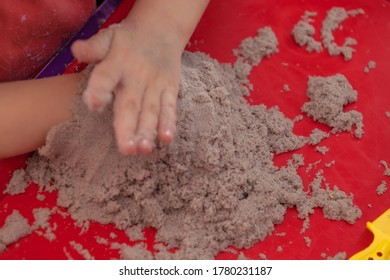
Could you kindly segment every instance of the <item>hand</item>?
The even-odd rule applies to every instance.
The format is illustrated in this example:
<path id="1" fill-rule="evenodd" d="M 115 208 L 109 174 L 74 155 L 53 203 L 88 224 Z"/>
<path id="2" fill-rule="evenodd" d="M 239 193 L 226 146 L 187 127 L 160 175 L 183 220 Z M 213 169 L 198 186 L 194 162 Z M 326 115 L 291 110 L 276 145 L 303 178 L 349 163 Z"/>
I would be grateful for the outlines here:
<path id="1" fill-rule="evenodd" d="M 115 134 L 119 151 L 125 155 L 150 153 L 155 145 L 155 140 L 157 136 L 160 141 L 168 143 L 173 140 L 176 128 L 176 103 L 178 92 L 182 49 L 179 39 L 160 31 L 157 23 L 148 27 L 137 25 L 137 22 L 127 21 L 102 30 L 96 35 L 85 41 L 76 41 L 72 46 L 72 51 L 74 55 L 80 62 L 96 64 L 89 78 L 86 89 L 83 94 L 83 98 L 88 107 L 93 110 L 102 111 L 114 99 L 113 109 L 114 113 L 114 124 Z"/>

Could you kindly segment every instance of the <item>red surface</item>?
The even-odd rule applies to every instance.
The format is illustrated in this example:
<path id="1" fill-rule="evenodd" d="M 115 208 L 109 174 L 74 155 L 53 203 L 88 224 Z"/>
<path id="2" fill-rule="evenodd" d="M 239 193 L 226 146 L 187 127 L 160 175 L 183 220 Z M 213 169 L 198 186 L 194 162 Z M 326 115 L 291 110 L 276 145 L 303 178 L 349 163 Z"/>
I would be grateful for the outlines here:
<path id="1" fill-rule="evenodd" d="M 47 63 L 62 45 L 63 46 L 76 31 L 83 26 L 91 13 L 96 7 L 96 1 L 92 0 L 74 1 L 54 1 L 46 0 L 24 1 L 3 0 L 0 9 L 0 37 L 8 39 L 2 41 L 0 47 L 2 56 L 0 58 L 0 81 L 8 81 L 20 79 L 25 79 L 29 77 Z M 50 36 L 48 40 L 48 33 Z"/>
<path id="2" fill-rule="evenodd" d="M 265 103 L 268 107 L 276 105 L 290 118 L 299 115 L 302 104 L 308 100 L 305 93 L 308 74 L 325 76 L 343 73 L 359 93 L 357 102 L 347 106 L 346 110 L 355 109 L 363 113 L 365 134 L 361 140 L 354 138 L 351 133 L 338 133 L 320 143 L 331 149 L 325 156 L 317 152 L 313 147 L 305 147 L 295 152 L 304 154 L 306 165 L 299 170 L 306 187 L 319 169 L 324 169 L 324 175 L 331 186 L 336 185 L 347 193 L 353 193 L 355 203 L 363 210 L 363 215 L 353 226 L 347 223 L 327 220 L 318 208 L 310 218 L 310 227 L 304 235 L 300 234 L 302 223 L 293 208 L 288 211 L 283 223 L 277 226 L 274 234 L 248 249 L 240 250 L 249 258 L 257 259 L 259 253 L 265 253 L 269 259 L 321 259 L 321 252 L 331 256 L 343 250 L 350 256 L 370 244 L 372 237 L 365 227 L 366 221 L 372 221 L 390 206 L 390 190 L 380 197 L 376 193 L 376 188 L 383 179 L 390 185 L 390 177 L 383 176 L 384 168 L 378 162 L 385 159 L 390 165 L 390 150 L 388 146 L 390 138 L 390 120 L 384 113 L 390 111 L 390 102 L 388 73 L 390 69 L 390 3 L 384 0 L 370 1 L 326 1 L 280 0 L 274 1 L 246 0 L 213 0 L 193 36 L 189 50 L 206 52 L 221 62 L 234 62 L 232 51 L 245 37 L 255 35 L 257 29 L 264 26 L 272 26 L 280 42 L 280 52 L 263 62 L 252 72 L 251 79 L 255 89 L 248 101 L 253 104 Z M 134 244 L 124 233 L 110 225 L 91 223 L 89 230 L 82 234 L 80 227 L 75 226 L 70 218 L 55 214 L 49 222 L 57 224 L 57 239 L 51 242 L 35 233 L 10 246 L 0 255 L 0 259 L 65 259 L 64 247 L 73 258 L 82 258 L 68 243 L 73 240 L 80 243 L 99 259 L 118 258 L 118 251 L 96 243 L 94 235 L 108 238 L 110 232 L 115 232 L 118 236 L 114 241 Z M 315 24 L 317 33 L 327 10 L 335 5 L 347 9 L 364 8 L 366 15 L 347 19 L 343 24 L 343 30 L 335 31 L 336 41 L 342 43 L 345 37 L 350 36 L 357 39 L 356 51 L 351 62 L 346 62 L 340 57 L 331 57 L 325 52 L 318 54 L 310 54 L 294 43 L 290 31 L 305 10 L 318 12 Z M 1 195 L 0 210 L 0 227 L 13 209 L 17 209 L 32 222 L 32 209 L 39 207 L 55 207 L 56 193 L 46 194 L 46 199 L 42 202 L 36 200 L 37 186 L 31 185 L 25 194 L 10 196 Z M 0 191 L 4 188 L 12 170 L 23 166 L 26 156 L 0 161 Z M 297 123 L 295 133 L 307 136 L 314 127 L 329 131 L 327 127 L 311 120 L 305 116 L 303 121 Z M 155 242 L 153 229 L 146 229 L 144 241 L 152 252 Z M 275 165 L 284 165 L 292 153 L 275 156 Z M 370 60 L 377 61 L 377 68 L 366 74 L 362 71 Z M 221 259 L 236 259 L 238 254 L 224 252 L 217 255 Z M 118 20 L 132 1 L 124 1 L 119 15 L 113 17 Z M 307 164 L 322 160 L 312 171 L 305 173 Z M 288 84 L 292 90 L 288 93 L 280 93 L 284 84 Z M 312 242 L 311 248 L 306 246 L 303 236 L 311 237 Z M 337 162 L 329 169 L 323 165 L 333 160 Z M 278 246 L 282 246 L 283 252 L 275 251 Z M 275 236 L 282 232 L 287 232 L 286 236 Z M 288 63 L 287 67 L 281 64 Z"/>

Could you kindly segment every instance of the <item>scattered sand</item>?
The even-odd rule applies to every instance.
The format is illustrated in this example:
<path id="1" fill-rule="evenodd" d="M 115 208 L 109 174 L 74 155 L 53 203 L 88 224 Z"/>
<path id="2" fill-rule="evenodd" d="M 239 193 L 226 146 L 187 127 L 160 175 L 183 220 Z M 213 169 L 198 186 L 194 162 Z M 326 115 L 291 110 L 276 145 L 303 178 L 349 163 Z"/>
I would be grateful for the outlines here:
<path id="1" fill-rule="evenodd" d="M 314 161 L 316 162 L 310 163 L 308 164 L 306 169 L 305 172 L 307 173 L 313 169 L 314 169 L 316 168 L 318 164 L 322 162 L 321 158 L 320 160 Z"/>
<path id="2" fill-rule="evenodd" d="M 242 58 L 253 66 L 257 66 L 261 61 L 264 57 L 269 57 L 273 54 L 278 52 L 278 40 L 273 30 L 269 27 L 265 27 L 258 30 L 256 37 L 250 37 L 243 40 L 239 46 L 239 50 L 234 50 L 235 55 Z"/>
<path id="3" fill-rule="evenodd" d="M 306 46 L 306 50 L 309 52 L 317 52 L 317 53 L 322 51 L 322 47 L 321 42 L 318 41 L 313 38 L 314 34 L 315 34 L 315 30 L 314 26 L 309 23 L 314 20 L 310 19 L 318 14 L 316 13 L 306 11 L 304 16 L 302 16 L 302 18 L 294 27 L 292 31 L 292 33 L 294 40 L 298 45 L 302 47 Z"/>
<path id="4" fill-rule="evenodd" d="M 385 160 L 381 160 L 380 163 L 381 164 L 384 166 L 385 170 L 383 175 L 386 176 L 390 176 L 390 169 L 386 161 Z"/>
<path id="5" fill-rule="evenodd" d="M 309 145 L 315 145 L 319 144 L 322 140 L 329 137 L 330 135 L 330 134 L 323 131 L 317 128 L 313 129 L 307 140 Z"/>
<path id="6" fill-rule="evenodd" d="M 96 236 L 95 235 L 95 239 L 98 244 L 107 245 L 111 244 L 110 243 L 107 239 L 102 237 Z"/>
<path id="7" fill-rule="evenodd" d="M 112 239 L 116 239 L 117 237 L 117 236 L 114 232 L 110 232 L 109 237 Z"/>
<path id="8" fill-rule="evenodd" d="M 47 228 L 50 226 L 49 221 L 52 212 L 50 209 L 46 208 L 35 208 L 37 209 L 33 209 L 33 213 L 35 220 L 33 226 L 33 228 Z"/>
<path id="9" fill-rule="evenodd" d="M 15 170 L 11 179 L 7 185 L 5 190 L 4 191 L 5 194 L 15 195 L 19 194 L 24 193 L 24 192 L 28 186 L 28 184 L 25 178 L 26 174 L 24 169 L 19 169 Z"/>
<path id="10" fill-rule="evenodd" d="M 41 201 L 45 200 L 46 196 L 44 194 L 40 193 L 38 193 L 36 197 L 37 200 Z"/>
<path id="11" fill-rule="evenodd" d="M 305 103 L 302 108 L 302 112 L 306 113 L 310 117 L 319 122 L 326 124 L 332 128 L 332 133 L 343 131 L 351 131 L 353 126 L 357 126 L 354 132 L 355 137 L 361 138 L 364 132 L 363 129 L 363 117 L 361 113 L 354 110 L 346 112 L 342 111 L 344 106 L 357 100 L 357 91 L 354 90 L 343 74 L 337 74 L 336 75 L 327 77 L 316 77 L 310 76 L 308 82 L 307 95 L 310 99 L 310 101 Z"/>
<path id="12" fill-rule="evenodd" d="M 376 67 L 376 62 L 374 61 L 369 61 L 368 64 L 364 69 L 364 73 L 369 73 L 371 69 L 375 69 Z"/>
<path id="13" fill-rule="evenodd" d="M 54 231 L 56 228 L 56 226 L 52 227 L 51 226 L 49 222 L 50 217 L 53 212 L 53 211 L 47 208 L 35 208 L 37 209 L 33 209 L 33 213 L 35 220 L 32 226 L 32 230 L 41 229 L 45 231 L 38 230 L 34 232 L 38 233 L 37 234 L 41 235 L 50 241 L 52 241 L 56 239 L 56 235 L 55 235 Z"/>
<path id="14" fill-rule="evenodd" d="M 355 16 L 364 14 L 364 10 L 358 9 L 347 11 L 343 8 L 337 7 L 333 7 L 328 11 L 326 16 L 322 23 L 321 35 L 322 43 L 314 39 L 315 30 L 314 26 L 310 23 L 314 21 L 312 18 L 316 16 L 317 12 L 312 12 L 306 11 L 299 22 L 293 27 L 292 34 L 295 42 L 302 47 L 306 46 L 306 50 L 309 52 L 321 52 L 323 49 L 322 45 L 327 49 L 329 54 L 333 56 L 343 55 L 345 60 L 351 60 L 353 53 L 355 50 L 352 46 L 356 45 L 357 41 L 353 38 L 349 37 L 346 38 L 342 46 L 336 45 L 333 33 L 336 29 L 341 29 L 342 27 L 340 24 L 350 16 Z M 371 68 L 366 67 L 368 72 Z"/>
<path id="15" fill-rule="evenodd" d="M 340 190 L 335 186 L 332 190 L 328 188 L 321 188 L 322 183 L 326 183 L 326 180 L 321 169 L 316 175 L 314 179 L 309 186 L 313 192 L 313 196 L 311 202 L 317 205 L 323 209 L 324 216 L 329 219 L 334 220 L 344 220 L 351 224 L 355 223 L 356 219 L 360 218 L 362 214 L 361 210 L 356 206 L 352 204 L 353 195 L 352 194 L 348 196 L 346 193 Z M 313 208 L 308 207 L 308 211 L 313 211 Z"/>
<path id="16" fill-rule="evenodd" d="M 301 19 L 307 22 L 312 22 L 315 20 L 313 19 L 312 18 L 316 17 L 318 13 L 316 12 L 309 11 L 305 11 L 303 17 L 302 15 Z"/>
<path id="17" fill-rule="evenodd" d="M 82 244 L 78 243 L 74 241 L 70 241 L 69 243 L 72 248 L 87 260 L 93 260 L 95 259 L 87 249 L 83 248 Z"/>
<path id="18" fill-rule="evenodd" d="M 33 232 L 44 237 L 50 241 L 56 240 L 56 236 L 53 231 L 57 228 L 55 224 L 52 228 L 49 222 L 50 217 L 54 210 L 51 210 L 47 208 L 37 208 L 33 209 L 34 223 L 30 226 L 26 218 L 21 215 L 19 211 L 15 210 L 6 218 L 5 223 L 1 229 L 0 227 L 0 253 L 9 245 L 15 242 L 21 238 L 26 236 Z"/>
<path id="19" fill-rule="evenodd" d="M 32 232 L 32 230 L 28 223 L 27 219 L 22 216 L 19 211 L 15 210 L 6 218 L 5 223 L 1 229 L 0 227 L 0 252 L 4 251 L 7 246 L 28 235 Z"/>
<path id="20" fill-rule="evenodd" d="M 344 250 L 343 252 L 338 252 L 335 256 L 331 257 L 333 256 L 328 256 L 327 259 L 330 260 L 346 260 L 347 258 L 347 254 Z"/>
<path id="21" fill-rule="evenodd" d="M 301 234 L 305 233 L 309 228 L 310 226 L 310 221 L 309 217 L 306 217 L 303 222 L 302 227 L 300 231 L 300 235 Z"/>
<path id="22" fill-rule="evenodd" d="M 305 241 L 307 247 L 311 247 L 312 241 L 312 239 L 310 237 L 306 236 L 303 237 Z"/>
<path id="23" fill-rule="evenodd" d="M 63 251 L 68 260 L 74 260 L 74 259 L 69 252 L 66 247 L 63 247 Z"/>
<path id="24" fill-rule="evenodd" d="M 288 84 L 284 84 L 283 87 L 282 91 L 285 92 L 290 92 L 291 91 L 290 88 Z"/>
<path id="25" fill-rule="evenodd" d="M 248 258 L 243 254 L 245 253 L 240 252 L 238 256 L 237 260 L 248 260 Z"/>
<path id="26" fill-rule="evenodd" d="M 147 251 L 145 246 L 142 242 L 131 247 L 126 245 L 122 245 L 120 251 L 121 259 L 132 260 L 144 260 L 153 259 L 153 255 L 148 251 Z"/>
<path id="27" fill-rule="evenodd" d="M 334 160 L 330 161 L 329 163 L 325 163 L 325 167 L 329 168 L 335 164 L 337 162 Z"/>
<path id="28" fill-rule="evenodd" d="M 325 146 L 318 146 L 314 149 L 324 155 L 329 151 L 329 148 Z"/>
<path id="29" fill-rule="evenodd" d="M 356 51 L 351 47 L 357 44 L 357 41 L 353 38 L 347 38 L 342 46 L 340 46 L 335 43 L 335 39 L 333 35 L 333 31 L 340 27 L 340 24 L 350 16 L 354 16 L 364 14 L 364 11 L 361 9 L 347 11 L 343 8 L 338 7 L 334 7 L 328 11 L 325 19 L 322 24 L 321 35 L 323 44 L 326 49 L 328 49 L 328 53 L 333 56 L 342 54 L 345 60 L 347 61 L 352 59 L 353 52 Z"/>
<path id="30" fill-rule="evenodd" d="M 263 260 L 267 260 L 267 256 L 263 253 L 260 253 L 259 256 L 259 258 Z"/>
<path id="31" fill-rule="evenodd" d="M 304 115 L 299 114 L 301 115 L 297 115 L 293 120 L 294 124 L 296 122 L 302 121 L 304 117 L 302 116 Z"/>
<path id="32" fill-rule="evenodd" d="M 384 181 L 383 181 L 377 186 L 376 191 L 379 196 L 383 195 L 387 190 L 388 189 L 387 187 L 387 183 Z"/>
<path id="33" fill-rule="evenodd" d="M 262 59 L 270 57 L 273 54 L 278 52 L 278 40 L 273 30 L 269 27 L 258 29 L 256 37 L 249 37 L 243 40 L 240 45 L 238 49 L 233 50 L 233 54 L 237 57 L 237 59 L 233 66 L 234 70 L 236 74 L 236 81 L 246 86 L 249 90 L 241 91 L 241 95 L 247 96 L 249 95 L 249 91 L 254 89 L 250 83 L 248 77 L 253 67 L 259 65 Z"/>

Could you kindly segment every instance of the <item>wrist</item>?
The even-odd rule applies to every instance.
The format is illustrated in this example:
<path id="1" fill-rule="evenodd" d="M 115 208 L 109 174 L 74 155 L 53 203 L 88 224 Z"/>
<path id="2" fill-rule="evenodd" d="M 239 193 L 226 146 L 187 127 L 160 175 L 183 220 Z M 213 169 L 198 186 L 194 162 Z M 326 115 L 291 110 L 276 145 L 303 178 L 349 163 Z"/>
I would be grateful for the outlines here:
<path id="1" fill-rule="evenodd" d="M 180 57 L 187 43 L 188 38 L 174 23 L 169 20 L 162 20 L 157 22 L 150 18 L 146 18 L 137 16 L 137 14 L 131 14 L 121 23 L 129 32 L 134 39 L 138 41 L 140 40 L 150 46 L 160 45 L 163 46 L 169 46 L 170 49 Z"/>
<path id="2" fill-rule="evenodd" d="M 128 16 L 123 22 L 124 24 L 128 24 L 131 29 L 139 30 L 149 37 L 155 36 L 155 40 L 162 40 L 169 44 L 173 44 L 179 48 L 181 54 L 193 32 L 203 12 L 208 0 L 178 0 L 172 0 L 171 5 L 167 5 L 166 1 L 144 0 L 137 0 Z"/>

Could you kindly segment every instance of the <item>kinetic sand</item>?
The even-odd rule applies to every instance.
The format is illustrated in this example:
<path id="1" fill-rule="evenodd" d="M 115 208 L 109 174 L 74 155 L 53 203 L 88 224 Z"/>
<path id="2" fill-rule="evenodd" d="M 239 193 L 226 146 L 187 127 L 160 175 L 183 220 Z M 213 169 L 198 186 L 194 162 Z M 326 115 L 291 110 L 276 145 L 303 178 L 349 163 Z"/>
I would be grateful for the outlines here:
<path id="1" fill-rule="evenodd" d="M 348 37 L 345 40 L 342 46 L 335 43 L 335 39 L 333 33 L 336 30 L 342 27 L 341 23 L 349 17 L 352 16 L 362 15 L 365 13 L 363 9 L 357 9 L 348 11 L 340 7 L 333 7 L 328 11 L 326 16 L 322 23 L 321 34 L 322 43 L 314 39 L 315 29 L 311 22 L 315 21 L 312 18 L 316 16 L 317 12 L 312 12 L 306 11 L 305 13 L 294 27 L 292 33 L 294 40 L 298 45 L 302 47 L 306 46 L 306 50 L 309 52 L 321 52 L 323 49 L 323 45 L 328 51 L 329 55 L 333 56 L 342 55 L 346 61 L 351 60 L 355 49 L 352 47 L 358 43 L 354 38 Z M 364 71 L 367 73 L 371 69 L 375 68 L 375 65 L 371 63 L 370 65 L 366 67 Z"/>
<path id="2" fill-rule="evenodd" d="M 112 111 L 108 109 L 101 114 L 89 112 L 79 98 L 74 102 L 74 120 L 57 125 L 52 129 L 48 136 L 46 145 L 29 160 L 26 172 L 27 179 L 49 189 L 59 189 L 58 205 L 67 208 L 73 219 L 81 223 L 92 220 L 103 223 L 112 223 L 121 229 L 131 230 L 134 226 L 157 228 L 157 240 L 167 244 L 167 249 L 155 255 L 144 253 L 145 258 L 210 259 L 230 245 L 241 248 L 248 247 L 263 239 L 273 231 L 274 225 L 282 222 L 287 208 L 296 207 L 300 218 L 307 220 L 315 207 L 322 208 L 326 218 L 354 223 L 362 213 L 352 202 L 352 197 L 337 189 L 324 189 L 320 186 L 325 180 L 320 171 L 311 185 L 312 194 L 303 190 L 303 184 L 296 170 L 303 165 L 303 157 L 295 157 L 285 166 L 279 169 L 273 163 L 273 154 L 294 150 L 306 144 L 308 140 L 291 132 L 295 123 L 283 115 L 277 107 L 249 106 L 241 96 L 248 95 L 248 76 L 253 66 L 259 64 L 262 59 L 278 51 L 276 36 L 269 27 L 259 30 L 257 37 L 245 39 L 236 52 L 237 62 L 233 65 L 220 63 L 201 53 L 184 53 L 182 61 L 182 71 L 177 113 L 178 117 L 177 137 L 171 146 L 160 145 L 151 155 L 126 157 L 117 152 L 112 125 Z M 315 99 L 316 91 L 322 91 L 322 80 L 339 81 L 339 77 L 309 79 L 308 96 L 313 98 L 302 110 L 312 117 L 317 118 L 311 111 L 311 106 L 323 106 L 320 99 Z M 131 258 L 141 247 L 133 248 L 118 244 L 124 258 Z M 338 131 L 352 129 L 352 125 L 336 126 L 330 121 L 326 123 Z M 346 97 L 342 96 L 335 109 L 339 114 Z M 1 230 L 6 232 L 13 224 L 12 216 Z M 349 102 L 356 101 L 353 89 L 349 87 L 346 96 L 354 96 Z M 3 248 L 15 240 L 2 240 Z M 169 248 L 179 248 L 174 255 Z M 19 236 L 25 235 L 27 231 L 21 230 Z M 345 77 L 342 82 L 349 85 Z"/>

